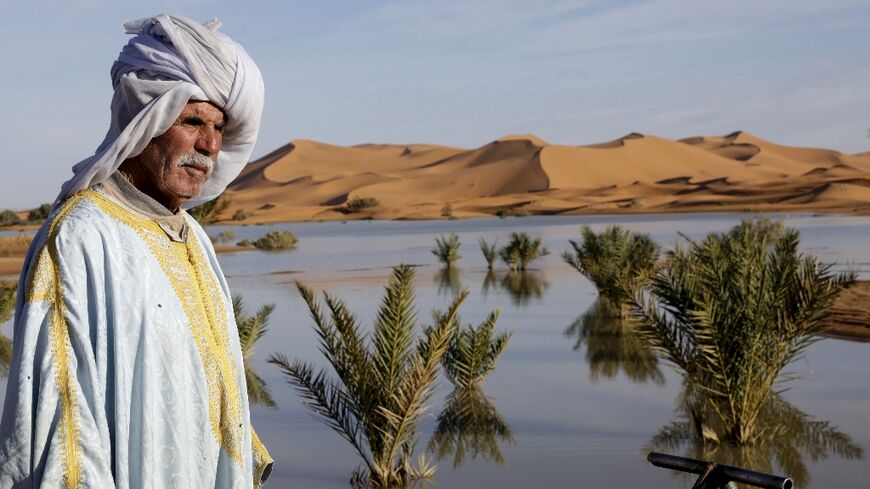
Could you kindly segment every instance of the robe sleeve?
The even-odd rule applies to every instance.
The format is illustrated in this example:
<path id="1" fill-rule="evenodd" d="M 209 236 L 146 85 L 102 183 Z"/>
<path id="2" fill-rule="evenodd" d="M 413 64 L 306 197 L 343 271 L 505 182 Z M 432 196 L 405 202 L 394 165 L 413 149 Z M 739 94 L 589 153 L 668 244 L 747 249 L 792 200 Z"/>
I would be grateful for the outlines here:
<path id="1" fill-rule="evenodd" d="M 261 488 L 268 478 L 271 472 L 273 465 L 273 460 L 255 432 L 253 426 L 251 426 L 251 434 L 253 457 L 252 457 L 254 489 Z"/>
<path id="2" fill-rule="evenodd" d="M 104 297 L 103 254 L 99 232 L 92 223 L 77 219 L 64 220 L 63 209 L 37 237 L 27 262 L 17 304 L 14 326 L 13 358 L 0 428 L 0 488 L 115 488 L 112 473 L 112 445 L 107 421 L 106 384 L 106 357 L 107 351 Z"/>

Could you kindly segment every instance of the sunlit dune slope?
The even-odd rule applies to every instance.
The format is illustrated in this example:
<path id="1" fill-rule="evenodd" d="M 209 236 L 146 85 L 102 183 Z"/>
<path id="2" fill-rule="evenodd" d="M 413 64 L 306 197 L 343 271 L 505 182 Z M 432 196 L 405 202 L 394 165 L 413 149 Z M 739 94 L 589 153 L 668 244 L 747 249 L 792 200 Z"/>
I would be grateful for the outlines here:
<path id="1" fill-rule="evenodd" d="M 692 137 L 676 141 L 635 133 L 604 143 L 580 146 L 554 145 L 534 135 L 511 135 L 470 150 L 425 144 L 398 145 L 369 144 L 346 147 L 299 139 L 251 163 L 226 192 L 231 204 L 221 217 L 228 220 L 238 209 L 250 214 L 246 221 L 260 222 L 292 220 L 374 218 L 385 219 L 419 219 L 507 214 L 568 214 L 602 212 L 655 212 L 697 210 L 773 210 L 782 209 L 863 212 L 870 205 L 870 154 L 847 155 L 833 150 L 783 146 L 740 131 L 723 136 Z M 361 209 L 348 209 L 347 202 L 356 198 L 376 198 L 379 205 Z"/>

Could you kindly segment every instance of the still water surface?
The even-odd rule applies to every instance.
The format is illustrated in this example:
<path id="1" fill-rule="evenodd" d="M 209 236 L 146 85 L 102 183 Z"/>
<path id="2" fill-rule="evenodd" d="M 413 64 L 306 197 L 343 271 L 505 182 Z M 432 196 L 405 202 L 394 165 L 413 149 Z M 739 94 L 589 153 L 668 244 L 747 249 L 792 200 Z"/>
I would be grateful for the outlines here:
<path id="1" fill-rule="evenodd" d="M 254 356 L 255 369 L 264 380 L 278 408 L 252 407 L 253 423 L 277 463 L 268 487 L 346 488 L 349 475 L 359 463 L 349 445 L 308 413 L 278 370 L 264 360 L 272 352 L 324 365 L 309 315 L 293 284 L 296 280 L 344 299 L 366 329 L 371 327 L 391 266 L 400 263 L 416 264 L 417 306 L 421 322 L 428 321 L 432 309 L 445 307 L 461 288 L 471 292 L 461 309 L 462 322 L 480 323 L 493 308 L 502 310 L 498 330 L 513 331 L 512 341 L 485 385 L 483 396 L 449 402 L 450 384 L 444 379 L 421 428 L 419 450 L 429 447 L 438 465 L 434 487 L 455 488 L 636 488 L 692 487 L 687 481 L 648 464 L 644 458 L 654 436 L 679 418 L 677 411 L 682 382 L 672 369 L 645 352 L 631 335 L 595 314 L 596 293 L 592 284 L 558 258 L 561 251 L 570 249 L 569 239 L 579 239 L 579 226 L 590 223 L 597 231 L 612 222 L 648 234 L 667 247 L 679 239 L 678 231 L 697 239 L 712 231 L 725 231 L 742 218 L 734 214 L 554 217 L 418 222 L 384 222 L 370 221 L 286 224 L 213 229 L 213 233 L 232 228 L 238 239 L 255 238 L 272 229 L 290 229 L 300 238 L 298 249 L 287 252 L 252 251 L 221 255 L 220 259 L 233 291 L 243 295 L 249 313 L 264 304 L 277 304 L 267 333 Z M 870 488 L 870 461 L 844 455 L 798 435 L 819 425 L 812 421 L 827 422 L 866 451 L 870 446 L 870 344 L 823 338 L 786 370 L 799 377 L 783 395 L 798 426 L 786 429 L 787 442 L 759 450 L 776 471 L 786 464 L 805 482 L 804 488 Z M 777 215 L 801 231 L 803 250 L 856 269 L 862 279 L 870 279 L 870 218 L 829 216 Z M 524 231 L 542 237 L 551 254 L 533 265 L 535 269 L 522 278 L 510 277 L 500 270 L 488 275 L 477 239 L 505 243 L 511 231 Z M 430 250 L 437 235 L 457 232 L 463 244 L 458 273 L 443 274 Z M 475 404 L 491 430 L 479 427 L 472 438 L 469 425 L 455 422 L 456 402 Z M 464 453 L 459 456 L 450 449 L 457 440 L 456 426 L 465 426 Z M 675 451 L 688 454 L 693 447 L 682 446 Z"/>

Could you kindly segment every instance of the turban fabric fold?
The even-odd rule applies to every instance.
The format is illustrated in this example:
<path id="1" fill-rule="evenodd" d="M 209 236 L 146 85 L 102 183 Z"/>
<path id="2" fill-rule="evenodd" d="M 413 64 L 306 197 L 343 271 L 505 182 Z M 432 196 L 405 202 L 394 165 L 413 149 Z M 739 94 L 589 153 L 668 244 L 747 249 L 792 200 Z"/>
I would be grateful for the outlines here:
<path id="1" fill-rule="evenodd" d="M 123 49 L 111 69 L 114 94 L 111 105 L 111 126 L 94 155 L 73 166 L 74 176 L 64 184 L 55 205 L 78 191 L 108 179 L 125 160 L 141 153 L 151 140 L 167 131 L 190 100 L 209 101 L 222 109 L 226 116 L 222 147 L 212 174 L 199 196 L 186 202 L 184 208 L 190 208 L 217 197 L 240 172 L 249 159 L 258 135 L 264 100 L 263 82 L 258 68 L 242 47 L 227 36 L 217 31 L 221 23 L 214 19 L 203 25 L 184 17 L 170 14 L 126 22 L 123 29 L 134 36 Z"/>

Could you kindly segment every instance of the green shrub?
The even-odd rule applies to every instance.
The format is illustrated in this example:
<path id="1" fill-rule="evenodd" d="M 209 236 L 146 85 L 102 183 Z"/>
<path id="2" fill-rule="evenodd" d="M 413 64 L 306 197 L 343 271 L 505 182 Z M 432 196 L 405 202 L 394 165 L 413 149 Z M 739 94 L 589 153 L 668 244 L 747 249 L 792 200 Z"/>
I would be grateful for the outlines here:
<path id="1" fill-rule="evenodd" d="M 252 240 L 248 239 L 239 240 L 236 244 L 237 247 L 254 247 L 254 243 Z"/>
<path id="2" fill-rule="evenodd" d="M 451 233 L 449 237 L 445 238 L 443 235 L 439 238 L 436 237 L 436 247 L 430 251 L 443 263 L 446 268 L 451 268 L 454 263 L 461 258 L 459 251 L 461 244 L 458 237 L 455 233 Z"/>
<path id="3" fill-rule="evenodd" d="M 23 222 L 16 212 L 7 209 L 0 212 L 0 225 L 18 225 L 23 224 Z"/>
<path id="4" fill-rule="evenodd" d="M 291 363 L 285 357 L 273 355 L 269 361 L 278 366 L 303 399 L 304 404 L 331 428 L 352 445 L 364 462 L 351 478 L 352 485 L 381 488 L 408 487 L 413 481 L 430 478 L 434 470 L 421 457 L 415 468 L 411 460 L 417 440 L 417 429 L 421 416 L 428 408 L 441 360 L 448 350 L 459 308 L 468 293 L 459 294 L 445 313 L 436 314 L 435 325 L 422 329 L 422 335 L 415 334 L 417 320 L 414 303 L 413 268 L 403 264 L 394 269 L 377 315 L 373 332 L 367 335 L 362 332 L 355 316 L 342 301 L 324 293 L 324 301 L 330 317 L 324 315 L 324 307 L 316 301 L 313 290 L 296 283 L 312 315 L 320 342 L 320 350 L 335 373 L 333 377 L 325 368 L 316 373 L 311 364 L 297 360 Z"/>
<path id="5" fill-rule="evenodd" d="M 633 306 L 642 323 L 639 329 L 654 348 L 661 352 L 683 375 L 687 383 L 705 393 L 703 410 L 717 419 L 708 426 L 716 427 L 715 440 L 722 443 L 750 444 L 768 428 L 759 422 L 761 411 L 773 392 L 781 370 L 811 343 L 822 329 L 830 307 L 842 290 L 854 282 L 854 273 L 833 273 L 830 265 L 823 265 L 816 258 L 798 253 L 799 235 L 796 230 L 786 230 L 773 241 L 756 226 L 744 224 L 724 234 L 712 233 L 700 242 L 692 241 L 667 253 L 665 264 L 650 280 Z"/>
<path id="6" fill-rule="evenodd" d="M 626 205 L 627 208 L 642 208 L 645 206 L 645 202 L 643 198 L 641 197 L 633 197 Z"/>
<path id="7" fill-rule="evenodd" d="M 38 207 L 29 211 L 27 219 L 28 222 L 41 222 L 48 218 L 52 209 L 51 203 L 44 203 Z"/>
<path id="8" fill-rule="evenodd" d="M 528 265 L 536 259 L 548 255 L 549 251 L 542 244 L 542 238 L 533 238 L 526 233 L 522 232 L 513 232 L 507 245 L 502 248 L 499 253 L 504 263 L 513 271 L 525 271 Z"/>
<path id="9" fill-rule="evenodd" d="M 442 208 L 441 211 L 441 216 L 449 218 L 453 217 L 453 210 L 452 205 L 450 202 L 446 202 Z"/>
<path id="10" fill-rule="evenodd" d="M 572 240 L 573 253 L 567 251 L 562 254 L 562 259 L 594 283 L 605 305 L 614 313 L 622 314 L 624 305 L 632 298 L 638 287 L 651 277 L 655 270 L 660 249 L 647 234 L 632 233 L 618 226 L 610 226 L 600 233 L 596 233 L 588 226 L 584 226 L 581 230 L 582 243 Z"/>
<path id="11" fill-rule="evenodd" d="M 361 197 L 357 196 L 352 198 L 347 201 L 346 205 L 347 212 L 353 213 L 358 212 L 365 209 L 376 207 L 381 204 L 378 199 L 371 197 Z"/>
<path id="12" fill-rule="evenodd" d="M 248 212 L 241 209 L 239 209 L 233 214 L 232 219 L 235 221 L 241 221 L 247 219 L 247 218 L 252 216 L 253 214 L 252 212 Z"/>
<path id="13" fill-rule="evenodd" d="M 296 244 L 298 240 L 292 232 L 286 231 L 272 231 L 267 233 L 252 243 L 255 248 L 266 250 L 283 250 L 295 248 Z"/>
<path id="14" fill-rule="evenodd" d="M 222 195 L 221 195 L 216 198 L 200 205 L 192 208 L 187 211 L 200 225 L 205 226 L 212 224 L 217 220 L 219 214 L 225 210 L 230 204 L 230 200 Z"/>
<path id="15" fill-rule="evenodd" d="M 488 270 L 492 270 L 494 265 L 495 260 L 498 255 L 497 245 L 498 241 L 496 238 L 492 245 L 488 244 L 486 240 L 481 237 L 479 241 L 480 248 L 483 255 L 487 263 Z"/>
<path id="16" fill-rule="evenodd" d="M 504 218 L 508 216 L 510 214 L 509 213 L 508 209 L 504 208 L 499 208 L 501 209 L 496 210 L 495 215 L 500 218 Z"/>

